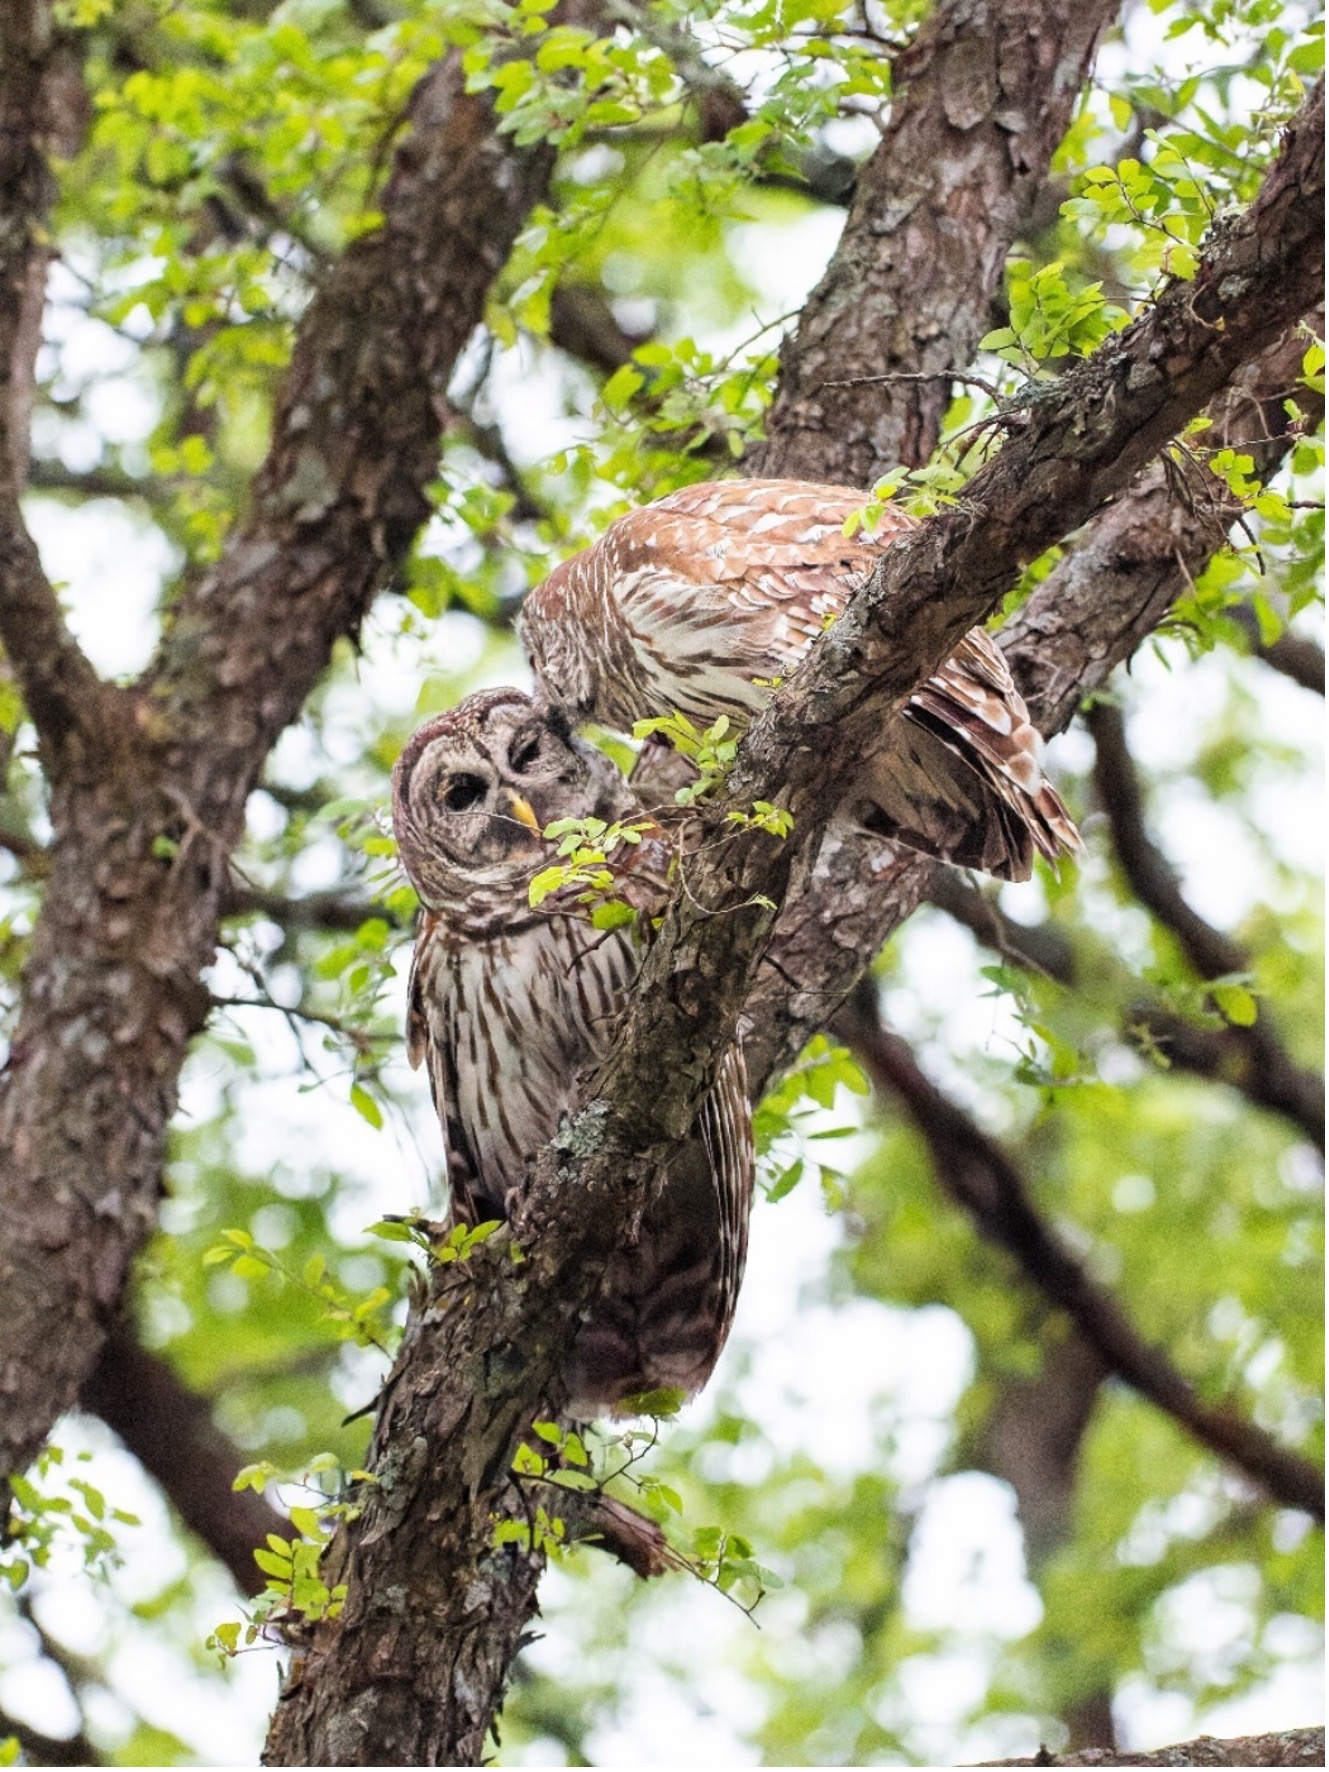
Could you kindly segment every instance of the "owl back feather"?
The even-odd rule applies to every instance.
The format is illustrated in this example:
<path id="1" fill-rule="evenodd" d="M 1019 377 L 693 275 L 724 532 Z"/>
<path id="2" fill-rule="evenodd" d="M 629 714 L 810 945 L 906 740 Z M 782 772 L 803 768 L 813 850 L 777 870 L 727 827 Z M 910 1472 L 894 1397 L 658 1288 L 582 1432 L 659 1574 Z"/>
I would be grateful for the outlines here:
<path id="1" fill-rule="evenodd" d="M 789 481 L 743 480 L 691 486 L 618 519 L 593 546 L 559 566 L 529 597 L 518 626 L 545 695 L 571 712 L 626 731 L 637 720 L 678 710 L 704 726 L 723 713 L 745 722 L 767 704 L 774 683 L 790 674 L 893 542 L 918 526 L 907 514 L 888 504 L 874 533 L 843 534 L 845 520 L 867 500 L 854 488 Z M 1042 770 L 1041 743 L 1003 659 L 984 632 L 976 629 L 911 699 L 850 795 L 849 806 L 871 827 L 937 857 L 1011 878 L 1028 877 L 1035 849 L 1052 859 L 1081 845 L 1072 820 Z"/>

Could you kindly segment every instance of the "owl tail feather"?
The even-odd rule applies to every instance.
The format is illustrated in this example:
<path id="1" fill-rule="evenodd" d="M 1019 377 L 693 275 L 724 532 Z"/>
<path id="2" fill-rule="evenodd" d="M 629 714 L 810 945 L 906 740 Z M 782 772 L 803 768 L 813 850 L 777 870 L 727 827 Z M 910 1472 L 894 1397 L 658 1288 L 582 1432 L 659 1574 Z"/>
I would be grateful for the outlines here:
<path id="1" fill-rule="evenodd" d="M 1072 819 L 1042 770 L 1042 743 L 999 651 L 981 630 L 975 630 L 912 699 L 880 751 L 868 760 L 862 800 L 855 813 L 866 827 L 943 860 L 1015 881 L 1030 877 L 1035 849 L 1054 864 L 1064 852 L 1081 853 L 1083 846 Z"/>

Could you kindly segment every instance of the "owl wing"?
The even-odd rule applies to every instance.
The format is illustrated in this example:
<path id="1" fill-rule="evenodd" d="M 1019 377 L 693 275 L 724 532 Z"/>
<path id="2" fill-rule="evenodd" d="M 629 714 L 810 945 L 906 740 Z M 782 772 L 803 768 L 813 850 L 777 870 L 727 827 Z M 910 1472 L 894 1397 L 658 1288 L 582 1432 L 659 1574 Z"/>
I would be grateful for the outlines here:
<path id="1" fill-rule="evenodd" d="M 693 1395 L 709 1380 L 732 1324 L 746 1257 L 755 1163 L 742 1050 L 736 1042 L 726 1053 L 691 1133 L 674 1148 L 661 1192 L 643 1218 L 636 1241 L 617 1250 L 607 1265 L 603 1289 L 580 1331 L 565 1369 L 573 1414 L 593 1414 L 638 1393 L 666 1389 Z"/>
<path id="2" fill-rule="evenodd" d="M 723 1347 L 733 1319 L 746 1262 L 755 1173 L 755 1149 L 742 1044 L 736 1039 L 726 1052 L 714 1084 L 703 1105 L 698 1126 L 710 1164 L 718 1210 L 719 1246 L 714 1285 L 715 1346 L 706 1377 Z"/>
<path id="3" fill-rule="evenodd" d="M 877 562 L 884 547 L 916 525 L 901 511 L 888 506 L 875 533 L 844 536 L 844 521 L 867 501 L 863 492 L 851 488 L 780 481 L 742 480 L 689 487 L 621 518 L 582 560 L 586 571 L 607 574 L 638 667 L 652 690 L 652 712 L 672 707 L 709 721 L 722 707 L 742 716 L 757 711 L 769 697 L 770 682 L 788 675 Z"/>

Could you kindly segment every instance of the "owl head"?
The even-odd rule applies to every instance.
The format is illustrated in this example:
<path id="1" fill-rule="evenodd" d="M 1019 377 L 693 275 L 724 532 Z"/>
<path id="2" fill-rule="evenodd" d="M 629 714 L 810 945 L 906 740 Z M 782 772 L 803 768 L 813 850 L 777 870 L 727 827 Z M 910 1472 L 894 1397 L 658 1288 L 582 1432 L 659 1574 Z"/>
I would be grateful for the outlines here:
<path id="1" fill-rule="evenodd" d="M 513 688 L 473 694 L 453 709 L 426 722 L 406 744 L 393 773 L 393 818 L 402 864 L 425 906 L 468 924 L 482 923 L 526 904 L 526 883 L 551 853 L 541 834 L 549 823 L 563 818 L 618 817 L 630 801 L 626 782 L 610 760 L 573 736 L 563 715 Z"/>

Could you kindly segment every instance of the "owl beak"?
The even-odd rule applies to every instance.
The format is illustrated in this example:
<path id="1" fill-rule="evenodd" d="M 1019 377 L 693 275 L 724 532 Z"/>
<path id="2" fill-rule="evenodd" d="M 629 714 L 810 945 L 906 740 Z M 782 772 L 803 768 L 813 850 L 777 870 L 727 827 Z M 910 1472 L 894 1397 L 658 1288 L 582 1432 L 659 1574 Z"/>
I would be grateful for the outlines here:
<path id="1" fill-rule="evenodd" d="M 512 815 L 521 823 L 537 835 L 542 834 L 542 827 L 533 809 L 527 800 L 519 795 L 509 792 L 508 797 Z"/>

